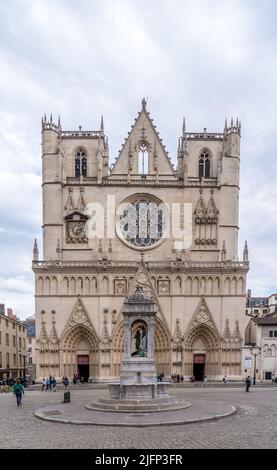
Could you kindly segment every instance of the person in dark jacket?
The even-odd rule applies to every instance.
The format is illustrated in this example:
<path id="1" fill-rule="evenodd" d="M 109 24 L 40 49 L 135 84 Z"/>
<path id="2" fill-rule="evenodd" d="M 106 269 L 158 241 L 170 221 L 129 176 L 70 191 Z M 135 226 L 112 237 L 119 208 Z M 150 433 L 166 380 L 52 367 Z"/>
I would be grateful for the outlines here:
<path id="1" fill-rule="evenodd" d="M 249 392 L 249 389 L 251 385 L 251 379 L 249 375 L 246 379 L 245 383 L 246 385 L 246 390 L 244 391 Z"/>
<path id="2" fill-rule="evenodd" d="M 17 379 L 15 384 L 13 386 L 13 393 L 16 397 L 17 403 L 17 407 L 22 406 L 22 394 L 24 394 L 24 388 L 20 381 L 20 379 Z"/>

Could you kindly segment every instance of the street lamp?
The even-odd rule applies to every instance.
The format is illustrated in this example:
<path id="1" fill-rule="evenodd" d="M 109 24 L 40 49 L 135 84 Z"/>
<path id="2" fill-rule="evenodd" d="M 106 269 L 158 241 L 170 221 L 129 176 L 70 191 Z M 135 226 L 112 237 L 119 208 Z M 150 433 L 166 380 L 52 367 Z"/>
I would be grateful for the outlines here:
<path id="1" fill-rule="evenodd" d="M 255 345 L 254 344 L 251 348 L 251 353 L 254 357 L 254 370 L 253 385 L 256 385 L 256 360 L 257 356 L 261 353 L 261 347 L 259 347 Z"/>

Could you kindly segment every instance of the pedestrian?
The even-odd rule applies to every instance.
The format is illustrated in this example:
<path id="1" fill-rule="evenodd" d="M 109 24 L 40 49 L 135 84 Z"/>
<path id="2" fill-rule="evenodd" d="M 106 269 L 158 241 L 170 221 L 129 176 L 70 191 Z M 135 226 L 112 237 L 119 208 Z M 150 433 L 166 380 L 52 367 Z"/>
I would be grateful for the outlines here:
<path id="1" fill-rule="evenodd" d="M 180 380 L 180 374 L 178 374 L 177 377 L 177 381 L 179 384 Z"/>
<path id="2" fill-rule="evenodd" d="M 246 386 L 246 390 L 244 391 L 249 392 L 249 389 L 251 385 L 251 380 L 250 376 L 248 376 L 245 381 Z"/>
<path id="3" fill-rule="evenodd" d="M 52 390 L 53 382 L 53 378 L 51 375 L 49 378 L 49 384 L 50 392 Z"/>
<path id="4" fill-rule="evenodd" d="M 56 380 L 54 376 L 52 379 L 52 382 L 53 392 L 56 392 Z"/>
<path id="5" fill-rule="evenodd" d="M 227 382 L 227 378 L 226 375 L 223 379 L 223 382 L 226 386 Z"/>
<path id="6" fill-rule="evenodd" d="M 66 389 L 69 384 L 69 381 L 67 376 L 64 376 L 62 381 L 64 385 L 65 389 Z"/>
<path id="7" fill-rule="evenodd" d="M 207 382 L 208 380 L 206 375 L 204 375 L 204 377 L 202 387 L 207 387 Z"/>
<path id="8" fill-rule="evenodd" d="M 50 382 L 49 378 L 47 376 L 46 383 L 46 391 L 48 391 L 49 390 Z"/>
<path id="9" fill-rule="evenodd" d="M 275 376 L 273 373 L 271 378 L 272 382 L 273 384 L 275 381 Z"/>
<path id="10" fill-rule="evenodd" d="M 16 382 L 13 386 L 13 393 L 16 397 L 17 403 L 17 407 L 22 406 L 22 394 L 24 394 L 24 388 L 22 384 L 21 383 L 20 378 L 16 379 Z"/>
<path id="11" fill-rule="evenodd" d="M 41 391 L 43 391 L 46 385 L 46 381 L 44 377 L 42 380 L 42 386 Z"/>

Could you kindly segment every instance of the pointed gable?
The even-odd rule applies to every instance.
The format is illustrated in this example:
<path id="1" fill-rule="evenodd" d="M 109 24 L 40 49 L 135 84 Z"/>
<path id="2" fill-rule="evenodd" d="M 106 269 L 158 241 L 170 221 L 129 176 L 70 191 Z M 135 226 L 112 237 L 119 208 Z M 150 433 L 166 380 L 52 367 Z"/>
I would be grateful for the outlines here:
<path id="1" fill-rule="evenodd" d="M 180 327 L 180 321 L 178 317 L 176 320 L 176 324 L 174 332 L 172 339 L 176 346 L 180 346 L 182 343 L 183 338 L 182 333 Z"/>
<path id="2" fill-rule="evenodd" d="M 48 349 L 49 341 L 46 330 L 45 326 L 45 322 L 43 320 L 42 323 L 40 334 L 39 337 L 37 341 L 39 343 L 39 347 L 40 351 L 43 351 Z"/>
<path id="3" fill-rule="evenodd" d="M 200 192 L 200 194 L 195 211 L 196 221 L 196 223 L 201 223 L 202 220 L 206 218 L 206 209 L 202 194 L 203 194 L 203 191 L 201 187 Z"/>
<path id="4" fill-rule="evenodd" d="M 212 188 L 210 199 L 207 208 L 207 218 L 211 220 L 213 220 L 217 219 L 218 215 L 218 211 L 216 206 L 215 203 L 213 196 L 213 194 L 214 192 Z"/>
<path id="5" fill-rule="evenodd" d="M 142 148 L 148 153 L 148 170 L 144 173 L 151 175 L 161 175 L 175 177 L 175 171 L 168 154 L 158 132 L 157 132 L 149 113 L 146 109 L 146 100 L 142 99 L 142 108 L 138 115 L 118 156 L 111 172 L 111 176 L 132 174 L 136 175 L 140 174 L 139 163 L 139 154 Z"/>
<path id="6" fill-rule="evenodd" d="M 82 326 L 87 328 L 92 332 L 96 339 L 97 335 L 94 327 L 90 319 L 87 311 L 80 297 L 80 295 L 77 300 L 69 317 L 63 332 L 62 337 L 72 328 Z"/>
<path id="7" fill-rule="evenodd" d="M 210 327 L 216 334 L 219 337 L 218 333 L 217 328 L 214 321 L 210 311 L 204 298 L 202 298 L 199 303 L 192 317 L 187 329 L 187 332 L 189 332 L 193 329 L 201 325 Z"/>
<path id="8" fill-rule="evenodd" d="M 59 338 L 56 330 L 55 323 L 53 322 L 51 331 L 49 337 L 49 342 L 50 350 L 55 351 L 59 351 Z"/>

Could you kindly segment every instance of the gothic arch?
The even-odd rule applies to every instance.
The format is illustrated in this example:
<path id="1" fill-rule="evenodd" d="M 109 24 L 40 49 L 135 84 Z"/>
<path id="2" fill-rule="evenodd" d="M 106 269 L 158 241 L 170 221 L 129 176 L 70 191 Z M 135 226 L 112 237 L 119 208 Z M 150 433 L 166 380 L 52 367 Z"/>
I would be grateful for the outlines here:
<path id="1" fill-rule="evenodd" d="M 54 295 L 58 295 L 58 281 L 56 277 L 55 276 L 52 278 L 51 289 L 51 294 Z"/>
<path id="2" fill-rule="evenodd" d="M 209 377 L 215 377 L 219 375 L 220 359 L 220 339 L 216 331 L 208 325 L 200 324 L 190 330 L 186 336 L 184 342 L 184 353 L 185 375 L 189 376 L 193 375 L 193 370 L 194 354 L 199 352 L 199 348 L 201 349 L 201 353 L 205 354 L 205 374 Z"/>
<path id="3" fill-rule="evenodd" d="M 200 284 L 198 276 L 197 278 L 196 276 L 193 280 L 192 290 L 192 294 L 197 295 L 199 295 Z"/>
<path id="4" fill-rule="evenodd" d="M 102 282 L 102 293 L 107 294 L 109 293 L 109 281 L 108 277 L 104 276 L 106 277 L 103 277 Z"/>
<path id="5" fill-rule="evenodd" d="M 61 346 L 64 351 L 66 350 L 75 351 L 78 349 L 78 346 L 83 339 L 88 345 L 91 352 L 98 352 L 98 342 L 97 338 L 94 333 L 94 332 L 84 325 L 76 325 L 67 331 L 62 339 Z"/>
<path id="6" fill-rule="evenodd" d="M 76 325 L 66 331 L 61 341 L 61 364 L 63 371 L 63 375 L 67 375 L 71 377 L 76 373 L 77 369 L 77 354 L 78 348 L 81 343 L 85 343 L 87 346 L 87 351 L 89 355 L 90 376 L 97 376 L 99 367 L 99 342 L 96 336 L 93 331 L 84 325 Z"/>
<path id="7" fill-rule="evenodd" d="M 63 281 L 62 287 L 63 295 L 68 295 L 69 293 L 69 279 L 66 277 L 65 278 L 64 276 Z"/>
<path id="8" fill-rule="evenodd" d="M 91 292 L 92 294 L 96 294 L 97 292 L 97 278 L 95 277 L 93 277 L 91 283 Z"/>
<path id="9" fill-rule="evenodd" d="M 70 294 L 72 295 L 76 295 L 76 279 L 73 277 L 71 277 L 70 282 Z"/>
<path id="10" fill-rule="evenodd" d="M 231 294 L 231 280 L 228 276 L 226 279 L 225 277 L 224 284 L 224 290 L 225 294 Z"/>
<path id="11" fill-rule="evenodd" d="M 200 338 L 203 342 L 207 350 L 217 350 L 219 347 L 220 341 L 218 336 L 216 332 L 210 327 L 208 325 L 200 324 L 191 330 L 187 335 L 185 339 L 185 349 L 189 351 L 193 351 L 193 346 Z"/>
<path id="12" fill-rule="evenodd" d="M 231 294 L 236 295 L 237 293 L 237 278 L 235 277 L 232 278 L 231 289 Z"/>
<path id="13" fill-rule="evenodd" d="M 204 277 L 201 278 L 200 289 L 200 293 L 201 295 L 205 295 L 206 293 L 206 278 Z"/>
<path id="14" fill-rule="evenodd" d="M 77 284 L 77 295 L 81 295 L 82 297 L 83 293 L 83 279 L 82 277 L 78 277 Z"/>
<path id="15" fill-rule="evenodd" d="M 41 277 L 38 278 L 37 293 L 43 295 L 44 293 L 44 279 Z"/>
<path id="16" fill-rule="evenodd" d="M 243 294 L 243 295 L 245 294 L 244 289 L 244 281 L 243 277 L 240 277 L 238 281 L 238 292 L 239 294 Z"/>
<path id="17" fill-rule="evenodd" d="M 47 276 L 45 279 L 45 295 L 50 295 L 51 291 L 51 282 L 49 277 Z"/>
<path id="18" fill-rule="evenodd" d="M 219 277 L 216 277 L 215 280 L 214 285 L 213 294 L 218 295 L 220 294 L 220 281 Z"/>
<path id="19" fill-rule="evenodd" d="M 90 280 L 87 276 L 84 280 L 84 284 L 83 293 L 85 295 L 89 295 L 90 293 Z"/>
<path id="20" fill-rule="evenodd" d="M 182 278 L 179 276 L 177 276 L 174 281 L 174 288 L 175 294 L 181 294 L 182 292 L 182 287 L 183 283 L 182 282 Z"/>
<path id="21" fill-rule="evenodd" d="M 185 286 L 187 287 L 185 289 L 187 294 L 192 294 L 192 278 L 189 276 L 186 280 Z"/>
<path id="22" fill-rule="evenodd" d="M 201 178 L 200 167 L 200 161 L 203 160 L 203 164 L 204 168 L 203 167 L 204 172 L 202 177 L 212 177 L 213 171 L 213 155 L 210 149 L 206 147 L 202 147 L 199 151 L 197 156 L 196 163 L 196 175 Z M 206 163 L 205 165 L 205 161 L 209 163 L 208 164 Z M 208 176 L 203 176 L 206 174 Z"/>
<path id="23" fill-rule="evenodd" d="M 207 295 L 212 295 L 213 293 L 213 278 L 211 277 L 209 277 L 207 281 L 206 292 Z"/>

